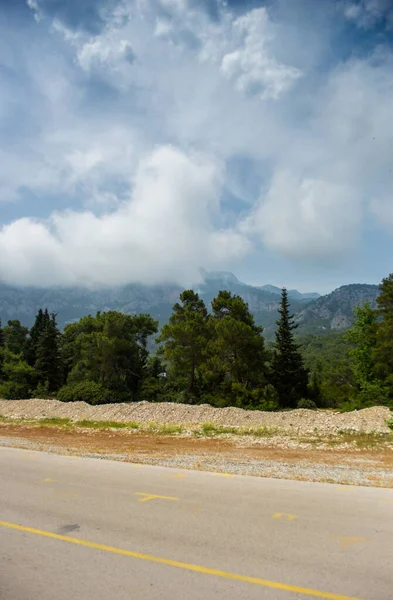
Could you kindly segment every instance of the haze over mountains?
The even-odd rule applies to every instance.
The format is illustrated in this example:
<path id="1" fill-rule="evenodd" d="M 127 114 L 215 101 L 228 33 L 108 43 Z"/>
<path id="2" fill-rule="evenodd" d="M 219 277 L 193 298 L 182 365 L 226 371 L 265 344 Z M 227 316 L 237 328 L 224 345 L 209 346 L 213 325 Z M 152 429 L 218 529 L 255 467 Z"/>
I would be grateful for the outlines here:
<path id="1" fill-rule="evenodd" d="M 57 287 L 50 288 L 16 287 L 0 284 L 0 317 L 3 323 L 11 319 L 19 319 L 23 324 L 31 326 L 37 311 L 40 307 L 47 307 L 50 312 L 55 312 L 60 327 L 89 314 L 94 314 L 98 311 L 116 310 L 128 314 L 149 313 L 163 325 L 169 318 L 174 304 L 183 288 L 177 285 L 166 284 L 156 285 L 129 284 L 121 287 L 110 287 L 94 290 L 78 287 L 61 288 Z M 296 290 L 289 290 L 291 309 L 299 323 L 298 333 L 321 333 L 343 330 L 351 325 L 354 307 L 368 301 L 375 307 L 379 289 L 377 285 L 359 284 L 349 284 L 341 287 L 329 294 L 322 296 L 315 292 L 301 293 Z M 266 337 L 271 337 L 274 332 L 280 299 L 281 288 L 270 285 L 254 286 L 243 283 L 231 272 L 209 272 L 203 271 L 203 281 L 194 287 L 209 307 L 212 300 L 220 290 L 225 289 L 241 296 L 248 304 L 258 324 L 264 325 Z"/>

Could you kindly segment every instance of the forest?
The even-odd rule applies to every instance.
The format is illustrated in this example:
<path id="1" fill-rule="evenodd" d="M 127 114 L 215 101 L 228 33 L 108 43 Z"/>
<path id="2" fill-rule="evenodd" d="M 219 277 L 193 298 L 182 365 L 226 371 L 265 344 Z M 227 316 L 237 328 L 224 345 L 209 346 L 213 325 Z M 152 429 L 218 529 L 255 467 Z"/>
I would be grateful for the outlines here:
<path id="1" fill-rule="evenodd" d="M 299 408 L 331 408 L 347 411 L 377 405 L 384 405 L 393 408 L 393 273 L 382 281 L 376 310 L 366 303 L 355 310 L 355 321 L 348 332 L 337 334 L 298 336 L 286 289 L 282 290 L 281 303 L 274 342 L 266 343 L 261 326 L 256 325 L 247 303 L 238 296 L 224 290 L 219 292 L 208 308 L 194 290 L 183 290 L 167 323 L 159 331 L 157 322 L 149 314 L 129 315 L 114 311 L 98 313 L 67 325 L 62 333 L 57 327 L 56 315 L 40 308 L 31 329 L 15 319 L 0 327 L 0 397 L 5 399 L 38 398 L 56 398 L 62 401 L 83 401 L 93 404 L 142 401 L 198 404 L 207 403 L 217 407 L 234 406 L 247 409 L 276 410 Z"/>

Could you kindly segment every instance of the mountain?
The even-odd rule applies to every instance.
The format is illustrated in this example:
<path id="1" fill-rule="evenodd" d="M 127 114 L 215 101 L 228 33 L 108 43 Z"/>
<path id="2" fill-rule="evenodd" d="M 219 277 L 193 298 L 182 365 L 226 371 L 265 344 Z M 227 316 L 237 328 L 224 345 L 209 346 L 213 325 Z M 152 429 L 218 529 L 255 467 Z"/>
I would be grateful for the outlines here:
<path id="1" fill-rule="evenodd" d="M 306 293 L 302 293 L 297 290 L 288 290 L 288 294 L 289 298 L 292 298 L 300 300 L 311 300 L 319 298 L 320 294 L 316 292 Z M 281 288 L 269 284 L 265 285 L 258 288 L 260 289 L 274 294 L 281 295 Z"/>
<path id="2" fill-rule="evenodd" d="M 39 307 L 47 307 L 49 311 L 56 313 L 60 328 L 88 314 L 94 314 L 98 311 L 116 310 L 129 314 L 148 312 L 162 324 L 167 322 L 172 311 L 172 306 L 177 300 L 183 288 L 177 285 L 166 284 L 151 286 L 132 284 L 120 287 L 91 290 L 84 288 L 56 288 L 44 289 L 28 287 L 11 287 L 0 283 L 0 317 L 4 323 L 11 319 L 18 319 L 27 326 L 31 326 Z M 280 302 L 279 293 L 274 293 L 240 282 L 235 275 L 229 272 L 210 272 L 202 271 L 203 282 L 193 287 L 200 295 L 208 306 L 219 291 L 225 289 L 241 296 L 248 304 L 255 317 L 257 323 L 269 330 L 273 327 L 278 316 L 277 309 Z M 292 310 L 296 312 L 302 309 L 310 301 L 302 298 L 292 298 L 291 303 Z"/>
<path id="3" fill-rule="evenodd" d="M 18 319 L 27 326 L 32 326 L 38 309 L 47 307 L 50 312 L 56 312 L 60 328 L 88 314 L 94 314 L 98 311 L 116 310 L 127 314 L 150 313 L 161 325 L 167 322 L 172 312 L 172 308 L 183 288 L 177 285 L 166 284 L 150 286 L 139 284 L 130 284 L 126 286 L 93 290 L 82 288 L 52 288 L 48 289 L 12 287 L 0 283 L 0 317 L 4 325 L 9 319 Z M 291 311 L 299 324 L 298 334 L 321 333 L 342 330 L 349 327 L 353 319 L 353 309 L 368 300 L 375 307 L 379 290 L 378 285 L 354 284 L 340 287 L 332 293 L 315 299 L 309 294 L 305 294 L 292 290 L 290 296 Z M 235 275 L 229 272 L 208 272 L 202 271 L 203 281 L 194 287 L 208 306 L 219 291 L 225 289 L 239 295 L 248 303 L 257 323 L 264 327 L 266 337 L 271 338 L 274 334 L 280 300 L 281 289 L 271 286 L 256 287 L 240 282 Z"/>
<path id="4" fill-rule="evenodd" d="M 353 311 L 358 306 L 368 302 L 375 308 L 376 306 L 376 300 L 379 294 L 379 286 L 366 284 L 352 284 L 345 285 L 324 296 L 322 296 L 311 303 L 296 315 L 296 320 L 299 325 L 298 333 L 320 333 L 344 330 L 350 327 L 353 320 Z"/>

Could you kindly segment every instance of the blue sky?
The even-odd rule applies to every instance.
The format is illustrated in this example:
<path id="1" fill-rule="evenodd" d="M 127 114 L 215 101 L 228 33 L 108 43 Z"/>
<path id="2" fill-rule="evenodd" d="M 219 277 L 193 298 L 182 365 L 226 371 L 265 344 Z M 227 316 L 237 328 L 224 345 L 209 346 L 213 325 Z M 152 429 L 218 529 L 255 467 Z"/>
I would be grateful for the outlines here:
<path id="1" fill-rule="evenodd" d="M 200 268 L 233 271 L 240 279 L 255 284 L 269 283 L 324 293 L 347 282 L 378 282 L 393 269 L 393 8 L 390 0 L 272 0 L 247 2 L 235 0 L 0 0 L 0 282 L 22 285 L 115 285 L 135 281 L 149 283 L 170 281 L 187 285 L 198 280 Z"/>

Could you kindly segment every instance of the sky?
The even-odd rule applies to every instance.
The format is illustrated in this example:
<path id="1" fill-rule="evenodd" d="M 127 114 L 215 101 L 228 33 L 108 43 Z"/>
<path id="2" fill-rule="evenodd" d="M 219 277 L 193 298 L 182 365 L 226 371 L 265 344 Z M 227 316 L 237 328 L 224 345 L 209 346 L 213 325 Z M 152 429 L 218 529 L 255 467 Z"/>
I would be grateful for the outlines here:
<path id="1" fill-rule="evenodd" d="M 57 286 L 114 286 L 131 282 L 192 284 L 198 281 L 201 269 L 231 271 L 244 281 L 255 285 L 272 284 L 322 293 L 351 282 L 377 283 L 393 270 L 393 6 L 391 0 L 115 0 L 0 0 L 0 282 L 12 285 Z"/>

